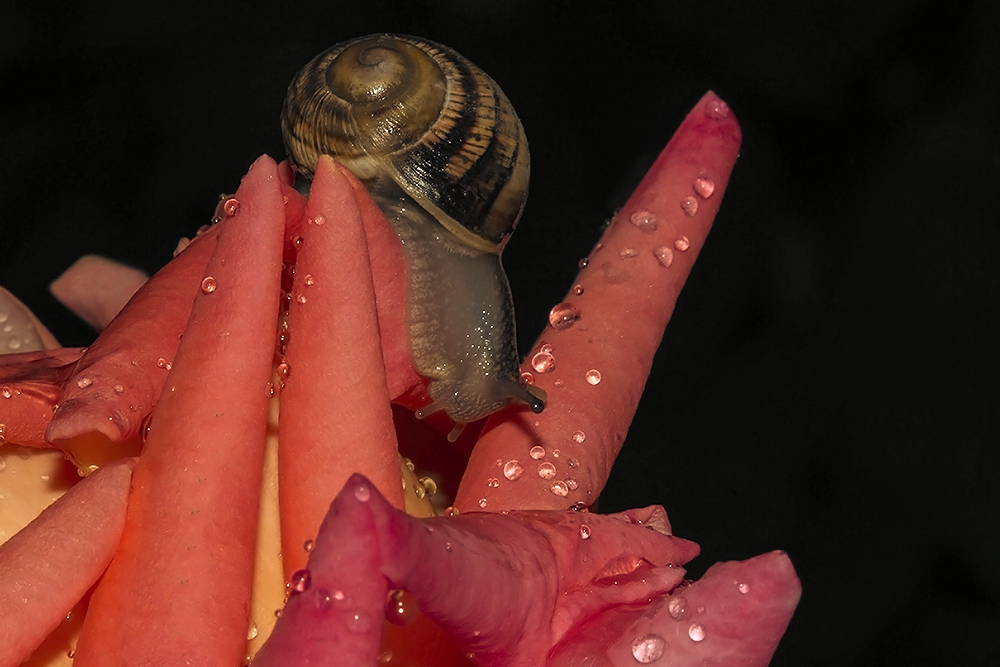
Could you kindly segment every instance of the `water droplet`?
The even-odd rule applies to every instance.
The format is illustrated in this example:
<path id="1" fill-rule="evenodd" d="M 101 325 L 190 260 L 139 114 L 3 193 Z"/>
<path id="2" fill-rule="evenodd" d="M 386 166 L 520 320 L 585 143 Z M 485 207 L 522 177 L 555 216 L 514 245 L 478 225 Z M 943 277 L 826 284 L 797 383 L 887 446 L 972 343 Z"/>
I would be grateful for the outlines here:
<path id="1" fill-rule="evenodd" d="M 354 611 L 350 611 L 345 614 L 347 622 L 347 631 L 356 635 L 361 635 L 371 631 L 372 627 L 372 619 L 367 612 L 358 609 Z"/>
<path id="2" fill-rule="evenodd" d="M 677 620 L 681 620 L 687 616 L 687 601 L 685 597 L 681 596 L 672 596 L 668 604 L 668 612 L 673 619 Z"/>
<path id="3" fill-rule="evenodd" d="M 257 625 L 255 622 L 251 621 L 248 627 L 246 637 L 248 641 L 252 640 L 258 636 L 259 630 Z"/>
<path id="4" fill-rule="evenodd" d="M 570 477 L 565 480 L 567 486 L 570 491 L 577 489 L 579 485 L 578 481 L 574 478 Z"/>
<path id="5" fill-rule="evenodd" d="M 311 222 L 317 225 L 321 225 L 325 224 L 325 217 L 322 215 L 318 215 L 313 218 L 312 218 Z"/>
<path id="6" fill-rule="evenodd" d="M 563 387 L 565 383 L 562 379 L 556 379 L 553 383 L 555 387 L 559 388 Z"/>
<path id="7" fill-rule="evenodd" d="M 112 386 L 112 388 L 113 392 L 117 395 L 121 395 L 124 391 L 124 387 L 121 383 L 117 383 Z"/>
<path id="8" fill-rule="evenodd" d="M 700 175 L 693 183 L 692 187 L 696 194 L 703 199 L 707 199 L 713 195 L 715 185 L 712 179 Z"/>
<path id="9" fill-rule="evenodd" d="M 75 649 L 70 649 L 67 653 L 67 657 L 71 659 L 75 658 Z"/>
<path id="10" fill-rule="evenodd" d="M 551 455 L 555 458 L 560 458 L 561 454 L 561 450 L 557 448 L 552 450 Z"/>
<path id="11" fill-rule="evenodd" d="M 240 203 L 235 197 L 230 197 L 224 201 L 223 205 L 223 209 L 226 215 L 231 217 L 236 215 L 240 208 Z"/>
<path id="12" fill-rule="evenodd" d="M 654 256 L 659 264 L 664 267 L 670 267 L 673 261 L 673 252 L 671 248 L 665 245 L 661 245 L 653 248 L 653 252 Z"/>
<path id="13" fill-rule="evenodd" d="M 688 634 L 691 640 L 696 642 L 700 642 L 704 640 L 706 635 L 705 630 L 703 625 L 699 624 L 692 624 L 688 629 Z"/>
<path id="14" fill-rule="evenodd" d="M 265 395 L 269 398 L 273 398 L 276 393 L 276 388 L 274 383 L 268 382 L 265 387 Z"/>
<path id="15" fill-rule="evenodd" d="M 2 459 L 0 459 L 0 472 L 2 472 L 6 469 L 7 465 L 6 460 Z M 4 438 L 0 438 L 0 444 L 4 443 Z"/>
<path id="16" fill-rule="evenodd" d="M 297 302 L 301 304 L 305 304 L 307 302 L 307 298 L 305 295 L 301 294 L 296 297 Z"/>
<path id="17" fill-rule="evenodd" d="M 311 588 L 311 572 L 307 569 L 301 569 L 294 572 L 291 576 L 289 581 L 288 588 L 291 592 L 297 593 L 301 593 Z"/>
<path id="18" fill-rule="evenodd" d="M 282 382 L 288 379 L 290 375 L 290 365 L 286 362 L 281 362 L 277 367 L 277 373 Z"/>
<path id="19" fill-rule="evenodd" d="M 658 227 L 658 222 L 655 214 L 647 210 L 641 210 L 633 213 L 630 217 L 630 222 L 642 231 L 648 233 L 654 232 Z"/>
<path id="20" fill-rule="evenodd" d="M 308 539 L 303 544 L 303 548 L 306 553 L 311 553 L 315 546 L 314 540 Z"/>
<path id="21" fill-rule="evenodd" d="M 699 206 L 698 201 L 694 196 L 688 196 L 681 199 L 680 204 L 681 209 L 687 217 L 694 217 L 696 214 Z"/>
<path id="22" fill-rule="evenodd" d="M 586 439 L 586 434 L 581 430 L 576 430 L 572 435 L 572 439 L 575 443 L 580 444 L 584 443 Z"/>
<path id="23" fill-rule="evenodd" d="M 435 480 L 430 477 L 425 476 L 418 479 L 420 486 L 424 491 L 428 495 L 433 495 L 437 493 L 438 488 Z"/>
<path id="24" fill-rule="evenodd" d="M 686 236 L 682 236 L 674 241 L 674 247 L 678 250 L 682 252 L 686 251 L 690 246 L 689 240 Z"/>
<path id="25" fill-rule="evenodd" d="M 586 268 L 589 263 L 589 258 L 585 257 L 578 261 L 578 266 L 581 270 L 582 269 Z"/>
<path id="26" fill-rule="evenodd" d="M 206 276 L 203 280 L 201 284 L 201 291 L 206 294 L 212 293 L 216 290 L 218 286 L 217 282 L 215 278 L 211 276 Z"/>
<path id="27" fill-rule="evenodd" d="M 531 365 L 534 370 L 539 373 L 548 373 L 554 371 L 556 366 L 554 356 L 547 352 L 537 352 L 532 358 Z"/>
<path id="28" fill-rule="evenodd" d="M 555 495 L 561 497 L 565 497 L 569 494 L 569 490 L 565 482 L 561 481 L 554 481 L 550 487 L 550 491 Z"/>
<path id="29" fill-rule="evenodd" d="M 92 379 L 85 377 L 80 377 L 77 381 L 77 386 L 82 389 L 89 387 L 93 383 Z"/>
<path id="30" fill-rule="evenodd" d="M 283 612 L 283 609 L 278 608 L 280 609 L 275 609 L 274 614 L 274 618 L 278 619 L 282 616 Z"/>
<path id="31" fill-rule="evenodd" d="M 4 444 L 6 437 L 5 438 L 6 431 L 6 424 L 0 422 L 0 444 Z M 4 467 L 0 467 L 1 472 L 6 466 L 4 459 L 0 459 L 0 463 Z"/>
<path id="32" fill-rule="evenodd" d="M 654 633 L 650 633 L 635 639 L 632 644 L 632 654 L 636 661 L 643 664 L 655 662 L 661 658 L 667 644 L 663 638 Z"/>
<path id="33" fill-rule="evenodd" d="M 322 610 L 326 610 L 332 607 L 334 599 L 326 589 L 320 588 L 315 590 L 313 597 L 313 602 L 316 609 Z"/>
<path id="34" fill-rule="evenodd" d="M 12 351 L 16 351 L 20 349 L 22 345 L 22 340 L 15 337 L 13 337 L 8 340 L 7 345 L 8 349 Z"/>
<path id="35" fill-rule="evenodd" d="M 381 651 L 378 659 L 380 664 L 387 664 L 391 662 L 393 658 L 393 652 L 390 648 L 386 648 Z"/>
<path id="36" fill-rule="evenodd" d="M 547 343 L 542 343 L 540 346 L 540 351 L 547 353 L 553 354 L 554 348 L 551 344 Z"/>
<path id="37" fill-rule="evenodd" d="M 633 258 L 639 255 L 639 251 L 632 247 L 627 247 L 619 251 L 619 257 L 623 260 Z"/>
<path id="38" fill-rule="evenodd" d="M 487 499 L 485 498 L 481 498 L 478 502 L 479 507 L 484 509 L 487 505 Z"/>
<path id="39" fill-rule="evenodd" d="M 573 288 L 573 293 L 578 296 L 583 295 L 585 290 L 583 286 L 584 285 L 579 284 L 576 284 Z"/>
<path id="40" fill-rule="evenodd" d="M 315 284 L 315 279 L 312 274 L 306 274 L 308 275 L 304 276 L 303 281 L 306 286 L 311 286 Z"/>
<path id="41" fill-rule="evenodd" d="M 539 465 L 537 469 L 537 473 L 540 478 L 548 480 L 553 479 L 556 474 L 556 468 L 552 463 L 544 462 Z"/>
<path id="42" fill-rule="evenodd" d="M 9 387 L 5 386 L 0 388 L 0 396 L 6 399 L 10 399 L 12 397 L 13 393 Z"/>
<path id="43" fill-rule="evenodd" d="M 450 517 L 457 516 L 460 514 L 460 510 L 453 506 L 449 506 L 443 511 L 443 516 Z"/>
<path id="44" fill-rule="evenodd" d="M 590 538 L 591 534 L 591 530 L 589 526 L 583 523 L 580 527 L 580 533 L 581 539 L 585 540 Z"/>
<path id="45" fill-rule="evenodd" d="M 705 109 L 706 115 L 713 120 L 721 120 L 727 118 L 730 114 L 730 108 L 725 102 L 719 99 L 708 100 Z"/>
<path id="46" fill-rule="evenodd" d="M 345 599 L 345 595 L 342 590 L 338 590 L 334 592 L 332 596 L 334 600 L 338 601 L 342 601 Z"/>
<path id="47" fill-rule="evenodd" d="M 745 595 L 749 593 L 751 589 L 750 585 L 748 583 L 740 582 L 736 582 L 738 590 L 741 594 Z"/>
<path id="48" fill-rule="evenodd" d="M 498 478 L 489 478 L 487 481 L 487 486 L 490 488 L 497 488 L 500 486 L 500 482 Z"/>
<path id="49" fill-rule="evenodd" d="M 529 451 L 529 455 L 532 459 L 539 460 L 545 457 L 546 453 L 544 447 L 536 445 L 532 447 Z"/>
<path id="50" fill-rule="evenodd" d="M 146 442 L 149 436 L 151 430 L 152 420 L 153 413 L 148 413 L 143 419 L 140 425 L 140 437 L 142 442 Z"/>
<path id="51" fill-rule="evenodd" d="M 574 458 L 572 458 L 567 461 L 567 464 L 569 467 L 574 469 L 579 467 L 580 463 L 578 459 Z"/>
<path id="52" fill-rule="evenodd" d="M 503 467 L 503 473 L 506 478 L 511 481 L 515 481 L 521 478 L 524 472 L 524 468 L 518 460 L 514 459 L 506 462 Z"/>
<path id="53" fill-rule="evenodd" d="M 297 235 L 293 237 L 292 241 L 294 246 L 298 249 L 302 247 L 303 243 L 303 238 Z"/>
<path id="54" fill-rule="evenodd" d="M 416 598 L 413 594 L 408 591 L 402 589 L 398 589 L 390 592 L 385 615 L 387 619 L 394 624 L 404 626 L 413 622 L 419 614 L 419 609 Z"/>
<path id="55" fill-rule="evenodd" d="M 526 371 L 521 373 L 521 379 L 525 384 L 532 385 L 534 381 L 533 375 L 529 372 Z"/>
<path id="56" fill-rule="evenodd" d="M 446 542 L 445 544 L 445 548 L 446 552 L 451 552 L 452 550 L 452 546 L 451 542 Z"/>
<path id="57" fill-rule="evenodd" d="M 590 369 L 585 373 L 585 378 L 588 383 L 592 385 L 598 385 L 601 381 L 602 377 L 600 372 L 596 369 Z"/>
<path id="58" fill-rule="evenodd" d="M 581 314 L 579 308 L 572 304 L 567 302 L 563 302 L 553 307 L 549 314 L 549 323 L 554 329 L 563 330 L 573 326 L 574 323 L 580 318 Z"/>
<path id="59" fill-rule="evenodd" d="M 354 490 L 354 495 L 357 500 L 361 502 L 368 502 L 371 496 L 371 492 L 368 486 L 363 484 L 357 486 Z"/>

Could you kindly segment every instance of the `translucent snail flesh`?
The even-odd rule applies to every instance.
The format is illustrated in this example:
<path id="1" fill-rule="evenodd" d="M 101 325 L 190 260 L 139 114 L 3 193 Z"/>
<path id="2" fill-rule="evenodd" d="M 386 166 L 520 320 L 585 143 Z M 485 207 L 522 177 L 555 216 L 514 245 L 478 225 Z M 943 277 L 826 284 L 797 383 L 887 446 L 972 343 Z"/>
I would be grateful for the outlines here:
<path id="1" fill-rule="evenodd" d="M 405 35 L 373 35 L 338 44 L 310 61 L 290 84 L 282 115 L 282 129 L 287 150 L 301 177 L 311 179 L 320 154 L 332 155 L 364 182 L 400 238 L 408 266 L 407 320 L 411 357 L 416 372 L 429 379 L 428 391 L 433 402 L 416 413 L 419 418 L 442 409 L 459 425 L 477 420 L 518 399 L 538 413 L 544 408 L 544 393 L 520 380 L 512 298 L 499 256 L 519 217 L 527 193 L 530 159 L 523 128 L 504 93 L 482 70 L 449 48 Z"/>

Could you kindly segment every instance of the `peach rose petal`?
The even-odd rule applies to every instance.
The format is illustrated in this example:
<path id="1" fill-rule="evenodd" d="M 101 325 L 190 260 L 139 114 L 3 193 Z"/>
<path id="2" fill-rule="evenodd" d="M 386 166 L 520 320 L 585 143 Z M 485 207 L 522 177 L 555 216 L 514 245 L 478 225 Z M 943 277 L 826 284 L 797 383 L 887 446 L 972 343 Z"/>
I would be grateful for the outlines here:
<path id="1" fill-rule="evenodd" d="M 240 665 L 245 653 L 265 430 L 279 294 L 284 211 L 275 163 L 265 156 L 255 161 L 236 195 L 241 204 L 238 214 L 221 222 L 218 244 L 206 268 L 177 357 L 153 417 L 150 435 L 135 471 L 125 531 L 119 550 L 94 596 L 82 630 L 75 661 L 78 666 L 154 664 Z"/>
<path id="2" fill-rule="evenodd" d="M 138 436 L 143 418 L 151 412 L 160 393 L 175 355 L 207 262 L 215 247 L 218 231 L 218 226 L 195 239 L 188 248 L 162 269 L 142 287 L 92 344 L 78 364 L 72 377 L 65 385 L 59 404 L 46 433 L 46 440 L 57 445 L 86 434 L 98 434 L 112 443 L 119 443 Z"/>
<path id="3" fill-rule="evenodd" d="M 522 366 L 548 395 L 547 407 L 540 415 L 510 410 L 492 416 L 474 450 L 454 504 L 462 510 L 561 509 L 580 502 L 591 506 L 601 493 L 637 408 L 654 356 L 681 289 L 710 229 L 739 150 L 742 135 L 736 119 L 722 100 L 709 91 L 694 107 L 607 231 L 574 283 L 585 287 L 581 296 L 572 291 L 565 298 L 570 305 L 554 327 L 547 327 Z M 531 362 L 543 343 L 550 345 L 555 368 L 552 372 L 536 371 Z M 495 462 L 517 462 L 521 470 L 515 482 Z M 500 484 L 487 484 L 494 477 Z"/>
<path id="4" fill-rule="evenodd" d="M 286 575 L 305 566 L 304 541 L 313 538 L 336 493 L 356 471 L 366 475 L 398 508 L 403 506 L 398 454 L 385 375 L 368 250 L 361 214 L 346 173 L 328 157 L 321 157 L 310 193 L 289 308 L 289 339 L 284 360 L 289 373 L 282 390 L 279 423 L 279 492 L 281 505 L 283 550 Z"/>
<path id="5" fill-rule="evenodd" d="M 100 330 L 107 326 L 149 278 L 144 272 L 97 255 L 87 255 L 80 258 L 50 285 L 50 290 L 56 298 L 95 329 Z"/>
<path id="6" fill-rule="evenodd" d="M 5 638 L 0 656 L 0 667 L 15 666 L 27 659 L 38 645 L 57 627 L 104 571 L 115 552 L 125 523 L 126 503 L 133 465 L 132 461 L 122 461 L 108 466 L 74 486 L 33 521 L 0 547 L 0 637 Z"/>

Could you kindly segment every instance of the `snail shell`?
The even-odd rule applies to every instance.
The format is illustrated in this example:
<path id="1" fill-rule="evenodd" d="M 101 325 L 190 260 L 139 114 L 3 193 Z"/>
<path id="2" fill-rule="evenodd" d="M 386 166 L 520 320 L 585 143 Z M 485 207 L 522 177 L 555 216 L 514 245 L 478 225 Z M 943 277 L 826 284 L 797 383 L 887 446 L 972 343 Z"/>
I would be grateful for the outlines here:
<path id="1" fill-rule="evenodd" d="M 517 399 L 539 413 L 544 406 L 544 394 L 521 381 L 511 292 L 499 256 L 516 225 L 526 197 L 530 160 L 524 129 L 504 93 L 482 70 L 448 47 L 406 36 L 374 35 L 338 44 L 310 61 L 290 84 L 281 119 L 286 148 L 299 174 L 311 180 L 320 154 L 332 155 L 364 182 L 400 238 L 408 266 L 407 320 L 411 357 L 416 372 L 430 379 L 428 390 L 433 402 L 416 413 L 419 418 L 442 409 L 460 426 L 485 416 Z"/>

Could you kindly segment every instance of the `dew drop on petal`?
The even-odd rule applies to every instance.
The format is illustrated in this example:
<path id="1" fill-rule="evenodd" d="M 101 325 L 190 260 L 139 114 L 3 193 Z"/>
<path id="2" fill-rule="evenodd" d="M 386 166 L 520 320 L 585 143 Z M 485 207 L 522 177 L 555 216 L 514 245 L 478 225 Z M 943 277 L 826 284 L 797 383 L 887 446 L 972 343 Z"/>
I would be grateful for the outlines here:
<path id="1" fill-rule="evenodd" d="M 281 362 L 277 367 L 277 373 L 282 382 L 283 382 L 289 378 L 291 369 L 290 370 L 290 365 L 286 362 Z"/>
<path id="2" fill-rule="evenodd" d="M 694 217 L 698 210 L 698 200 L 692 196 L 688 196 L 681 199 L 680 206 L 682 210 L 687 217 Z"/>
<path id="3" fill-rule="evenodd" d="M 3 386 L 5 387 L 0 387 L 0 396 L 6 399 L 10 399 L 12 397 L 13 393 L 9 387 Z"/>
<path id="4" fill-rule="evenodd" d="M 291 575 L 288 586 L 289 590 L 296 593 L 301 593 L 307 590 L 311 587 L 311 572 L 307 569 L 301 569 L 296 571 Z"/>
<path id="5" fill-rule="evenodd" d="M 85 377 L 80 377 L 77 381 L 77 386 L 82 389 L 86 389 L 88 387 L 92 384 L 92 379 Z"/>
<path id="6" fill-rule="evenodd" d="M 515 481 L 521 478 L 524 472 L 524 468 L 518 460 L 513 459 L 506 462 L 503 467 L 503 473 L 506 478 L 511 481 Z"/>
<path id="7" fill-rule="evenodd" d="M 553 458 L 559 458 L 561 455 L 561 450 L 557 448 L 552 450 L 551 454 Z"/>
<path id="8" fill-rule="evenodd" d="M 312 274 L 306 274 L 303 279 L 303 283 L 307 286 L 311 286 L 315 284 L 315 279 Z"/>
<path id="9" fill-rule="evenodd" d="M 544 447 L 536 445 L 532 447 L 529 451 L 529 455 L 532 459 L 539 460 L 545 457 L 546 453 Z"/>
<path id="10" fill-rule="evenodd" d="M 345 595 L 342 590 L 338 590 L 334 592 L 332 596 L 334 600 L 338 601 L 342 601 L 345 599 Z"/>
<path id="11" fill-rule="evenodd" d="M 668 246 L 664 245 L 660 245 L 653 248 L 653 254 L 659 264 L 665 268 L 671 266 L 673 259 L 673 250 Z"/>
<path id="12" fill-rule="evenodd" d="M 120 383 L 115 383 L 112 387 L 112 391 L 117 395 L 121 395 L 124 391 L 124 386 Z"/>
<path id="13" fill-rule="evenodd" d="M 579 484 L 575 478 L 570 477 L 565 480 L 566 485 L 570 491 L 576 490 L 578 488 Z"/>
<path id="14" fill-rule="evenodd" d="M 160 368 L 168 370 L 170 365 L 165 359 L 161 357 L 157 360 L 156 364 L 158 368 Z"/>
<path id="15" fill-rule="evenodd" d="M 589 263 L 589 257 L 585 257 L 578 261 L 578 266 L 581 270 L 582 269 L 586 268 Z"/>
<path id="16" fill-rule="evenodd" d="M 556 468 L 552 463 L 544 462 L 539 465 L 537 469 L 537 473 L 540 478 L 548 480 L 553 479 L 556 474 Z"/>
<path id="17" fill-rule="evenodd" d="M 257 624 L 255 622 L 251 621 L 248 627 L 247 633 L 246 637 L 248 641 L 252 640 L 257 637 L 259 632 Z"/>
<path id="18" fill-rule="evenodd" d="M 692 624 L 688 629 L 688 634 L 691 640 L 698 642 L 703 641 L 706 635 L 705 630 L 703 625 L 699 624 Z"/>
<path id="19" fill-rule="evenodd" d="M 541 352 L 549 353 L 550 354 L 554 352 L 554 348 L 551 344 L 547 343 L 542 343 L 539 348 Z"/>
<path id="20" fill-rule="evenodd" d="M 419 613 L 419 608 L 415 596 L 408 591 L 401 589 L 390 591 L 389 599 L 386 608 L 385 615 L 387 620 L 396 625 L 404 626 L 413 622 L 417 617 Z"/>
<path id="21" fill-rule="evenodd" d="M 635 639 L 632 644 L 632 654 L 635 660 L 639 663 L 646 664 L 658 661 L 663 655 L 666 644 L 665 639 L 654 633 L 650 633 Z"/>
<path id="22" fill-rule="evenodd" d="M 737 587 L 740 593 L 744 595 L 748 594 L 750 592 L 751 588 L 749 584 L 744 582 L 737 582 Z"/>
<path id="23" fill-rule="evenodd" d="M 301 236 L 295 235 L 292 240 L 293 244 L 296 248 L 301 248 L 303 244 L 303 239 Z"/>
<path id="24" fill-rule="evenodd" d="M 573 288 L 573 293 L 578 296 L 582 295 L 585 291 L 584 287 L 580 284 L 576 284 Z"/>
<path id="25" fill-rule="evenodd" d="M 146 442 L 149 436 L 151 430 L 152 418 L 152 413 L 148 413 L 142 420 L 140 424 L 140 437 L 142 442 Z"/>
<path id="26" fill-rule="evenodd" d="M 632 247 L 627 247 L 619 251 L 619 256 L 622 260 L 634 258 L 634 257 L 638 256 L 639 252 L 636 248 Z"/>
<path id="27" fill-rule="evenodd" d="M 315 546 L 314 540 L 308 539 L 303 544 L 303 548 L 306 553 L 311 553 Z"/>
<path id="28" fill-rule="evenodd" d="M 487 481 L 487 486 L 490 488 L 499 488 L 500 484 L 499 478 L 489 478 Z"/>
<path id="29" fill-rule="evenodd" d="M 478 502 L 479 507 L 484 509 L 487 505 L 487 499 L 485 498 L 481 498 Z"/>
<path id="30" fill-rule="evenodd" d="M 572 439 L 575 443 L 580 444 L 584 443 L 586 439 L 586 434 L 581 430 L 576 430 L 572 435 Z"/>
<path id="31" fill-rule="evenodd" d="M 647 210 L 641 210 L 633 213 L 630 217 L 630 222 L 642 231 L 648 233 L 654 232 L 658 226 L 658 222 L 655 214 Z"/>
<path id="32" fill-rule="evenodd" d="M 706 116 L 714 120 L 721 120 L 729 117 L 730 113 L 730 109 L 727 103 L 719 99 L 708 100 L 705 108 Z"/>
<path id="33" fill-rule="evenodd" d="M 692 186 L 696 194 L 703 199 L 707 199 L 713 195 L 715 185 L 712 179 L 702 176 L 701 177 L 696 178 Z"/>
<path id="34" fill-rule="evenodd" d="M 265 395 L 269 398 L 273 398 L 276 393 L 276 389 L 274 383 L 268 382 L 265 388 Z"/>
<path id="35" fill-rule="evenodd" d="M 367 485 L 362 484 L 357 486 L 354 490 L 354 495 L 357 500 L 361 502 L 369 502 L 371 495 L 371 491 Z"/>
<path id="36" fill-rule="evenodd" d="M 212 293 L 216 290 L 218 286 L 217 282 L 215 278 L 211 276 L 206 276 L 203 280 L 201 284 L 201 291 L 206 294 Z"/>
<path id="37" fill-rule="evenodd" d="M 554 371 L 556 366 L 554 356 L 547 352 L 538 352 L 532 357 L 531 364 L 534 370 L 539 373 L 548 373 Z"/>
<path id="38" fill-rule="evenodd" d="M 549 314 L 549 323 L 554 329 L 563 330 L 573 326 L 574 323 L 580 318 L 581 314 L 580 310 L 573 304 L 566 302 L 562 302 L 553 307 Z"/>
<path id="39" fill-rule="evenodd" d="M 240 204 L 239 200 L 234 197 L 230 197 L 224 201 L 223 205 L 223 209 L 226 215 L 231 217 L 236 215 L 240 208 Z"/>
<path id="40" fill-rule="evenodd" d="M 598 385 L 601 381 L 602 377 L 600 372 L 596 369 L 590 369 L 585 373 L 585 378 L 588 383 L 592 385 Z"/>
<path id="41" fill-rule="evenodd" d="M 334 599 L 327 589 L 319 588 L 313 592 L 313 602 L 316 609 L 322 610 L 326 610 L 333 606 Z"/>
<path id="42" fill-rule="evenodd" d="M 569 494 L 569 490 L 565 482 L 561 481 L 554 481 L 550 487 L 550 491 L 555 495 L 561 497 L 565 497 Z"/>
<path id="43" fill-rule="evenodd" d="M 686 251 L 690 246 L 689 240 L 686 236 L 682 236 L 674 241 L 674 247 L 678 250 L 682 252 Z"/>
<path id="44" fill-rule="evenodd" d="M 574 469 L 579 467 L 580 463 L 578 459 L 574 458 L 570 458 L 567 462 L 567 464 L 569 467 Z"/>
<path id="45" fill-rule="evenodd" d="M 673 619 L 680 620 L 686 616 L 687 608 L 687 601 L 685 597 L 681 596 L 672 596 L 668 604 L 668 612 Z"/>
<path id="46" fill-rule="evenodd" d="M 591 534 L 591 530 L 589 526 L 583 523 L 580 527 L 580 533 L 581 539 L 585 540 L 590 538 Z"/>
<path id="47" fill-rule="evenodd" d="M 553 383 L 555 387 L 559 388 L 563 387 L 565 383 L 562 379 L 556 379 Z"/>
<path id="48" fill-rule="evenodd" d="M 529 372 L 526 371 L 521 373 L 521 379 L 525 384 L 532 385 L 534 381 L 533 375 Z"/>
<path id="49" fill-rule="evenodd" d="M 345 616 L 347 630 L 353 634 L 364 634 L 371 631 L 373 625 L 372 620 L 369 614 L 362 610 L 346 611 Z"/>
<path id="50" fill-rule="evenodd" d="M 325 217 L 322 215 L 317 215 L 310 221 L 317 225 L 321 225 L 325 224 Z"/>
<path id="51" fill-rule="evenodd" d="M 296 297 L 296 301 L 301 304 L 305 304 L 307 301 L 307 297 L 303 294 L 301 294 Z"/>

